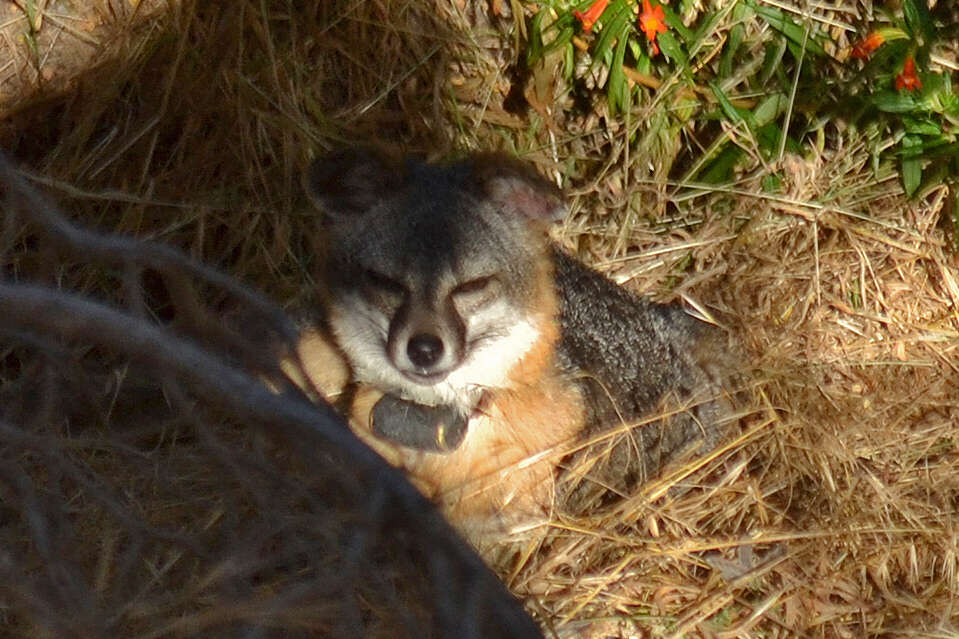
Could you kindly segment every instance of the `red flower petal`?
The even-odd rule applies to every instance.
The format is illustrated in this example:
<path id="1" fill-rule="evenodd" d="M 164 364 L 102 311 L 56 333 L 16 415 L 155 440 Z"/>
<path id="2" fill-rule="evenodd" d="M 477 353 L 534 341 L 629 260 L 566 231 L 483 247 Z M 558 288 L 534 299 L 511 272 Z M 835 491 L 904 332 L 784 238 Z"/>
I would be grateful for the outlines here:
<path id="1" fill-rule="evenodd" d="M 583 29 L 587 33 L 591 32 L 593 26 L 605 10 L 609 0 L 598 0 L 588 7 L 587 12 L 573 11 L 574 16 L 582 23 Z"/>
<path id="2" fill-rule="evenodd" d="M 664 22 L 665 15 L 662 6 L 657 3 L 655 6 L 651 5 L 650 0 L 643 0 L 643 10 L 639 17 L 639 22 L 640 28 L 644 33 L 649 41 L 655 45 L 655 40 L 658 33 L 665 33 L 668 29 Z M 658 46 L 654 46 L 654 54 L 658 52 Z"/>

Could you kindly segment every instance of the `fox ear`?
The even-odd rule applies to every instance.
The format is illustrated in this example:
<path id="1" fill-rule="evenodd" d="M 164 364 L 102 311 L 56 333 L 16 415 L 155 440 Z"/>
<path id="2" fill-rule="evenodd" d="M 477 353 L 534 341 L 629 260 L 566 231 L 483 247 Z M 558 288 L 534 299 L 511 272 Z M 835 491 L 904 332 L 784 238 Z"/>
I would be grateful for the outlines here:
<path id="1" fill-rule="evenodd" d="M 474 170 L 484 187 L 486 196 L 508 213 L 521 215 L 531 220 L 552 223 L 561 221 L 567 215 L 568 210 L 561 191 L 553 184 L 537 173 L 530 166 L 505 156 L 493 155 L 474 157 Z"/>
<path id="2" fill-rule="evenodd" d="M 384 198 L 396 192 L 402 184 L 402 167 L 382 154 L 367 149 L 348 149 L 335 152 L 314 160 L 305 174 L 305 188 L 313 203 L 329 217 L 352 216 L 363 214 Z"/>

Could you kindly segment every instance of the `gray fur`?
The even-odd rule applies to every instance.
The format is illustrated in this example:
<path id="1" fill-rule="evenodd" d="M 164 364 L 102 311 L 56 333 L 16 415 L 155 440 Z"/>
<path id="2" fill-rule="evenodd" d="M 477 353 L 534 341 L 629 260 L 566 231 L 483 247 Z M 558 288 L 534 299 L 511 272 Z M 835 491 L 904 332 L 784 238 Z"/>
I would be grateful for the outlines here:
<path id="1" fill-rule="evenodd" d="M 704 450 L 714 447 L 723 434 L 723 416 L 727 410 L 721 380 L 711 372 L 725 366 L 721 332 L 689 315 L 678 305 L 661 305 L 631 293 L 557 249 L 553 251 L 560 305 L 562 336 L 558 357 L 570 376 L 579 384 L 588 404 L 588 435 L 646 418 L 659 408 L 671 411 L 686 405 L 689 409 L 632 430 L 616 440 L 612 451 L 590 476 L 601 486 L 624 490 L 659 473 L 665 464 L 693 448 Z M 584 498 L 587 486 L 574 486 L 576 495 Z M 585 454 L 594 454 L 596 446 Z"/>

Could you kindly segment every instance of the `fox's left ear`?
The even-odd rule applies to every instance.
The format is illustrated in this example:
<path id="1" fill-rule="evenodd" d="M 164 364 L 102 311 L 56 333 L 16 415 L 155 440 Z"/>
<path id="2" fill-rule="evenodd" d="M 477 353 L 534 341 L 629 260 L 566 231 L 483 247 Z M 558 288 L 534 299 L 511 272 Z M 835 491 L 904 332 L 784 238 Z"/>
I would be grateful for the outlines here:
<path id="1" fill-rule="evenodd" d="M 554 185 L 541 176 L 530 166 L 508 157 L 497 155 L 480 155 L 473 158 L 474 173 L 483 187 L 487 197 L 509 214 L 521 215 L 531 220 L 549 223 L 559 222 L 566 217 L 568 210 L 562 192 Z"/>
<path id="2" fill-rule="evenodd" d="M 304 186 L 311 200 L 329 218 L 337 219 L 352 218 L 362 215 L 382 200 L 392 195 L 401 188 L 404 179 L 402 165 L 384 152 L 365 148 L 341 150 L 316 159 L 310 166 L 304 177 Z"/>

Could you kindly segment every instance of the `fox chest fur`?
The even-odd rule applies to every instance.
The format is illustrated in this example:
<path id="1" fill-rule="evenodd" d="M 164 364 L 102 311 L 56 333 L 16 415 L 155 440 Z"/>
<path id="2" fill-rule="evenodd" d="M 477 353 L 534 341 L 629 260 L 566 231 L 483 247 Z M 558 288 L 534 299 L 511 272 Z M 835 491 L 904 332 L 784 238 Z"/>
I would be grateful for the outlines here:
<path id="1" fill-rule="evenodd" d="M 326 330 L 305 336 L 300 351 L 310 376 L 331 396 L 347 384 L 352 390 L 348 400 L 354 430 L 389 461 L 405 469 L 416 484 L 468 532 L 499 528 L 519 521 L 548 516 L 557 494 L 557 469 L 568 452 L 583 437 L 643 416 L 669 395 L 688 400 L 699 391 L 714 386 L 704 355 L 705 328 L 677 308 L 659 306 L 631 295 L 561 252 L 547 239 L 548 226 L 566 213 L 559 191 L 523 165 L 499 156 L 475 156 L 447 165 L 391 161 L 369 152 L 345 152 L 316 161 L 307 180 L 310 193 L 322 212 L 329 242 L 323 275 Z M 608 455 L 620 477 L 645 477 L 659 462 L 707 431 L 717 409 L 706 401 L 680 419 L 619 447 L 619 455 Z M 376 406 L 385 396 L 399 400 L 389 406 L 441 407 L 466 429 L 455 445 L 440 451 L 384 435 L 375 428 Z"/>

